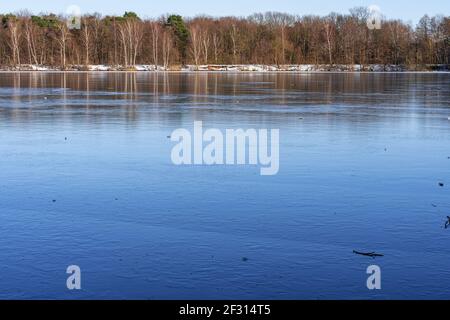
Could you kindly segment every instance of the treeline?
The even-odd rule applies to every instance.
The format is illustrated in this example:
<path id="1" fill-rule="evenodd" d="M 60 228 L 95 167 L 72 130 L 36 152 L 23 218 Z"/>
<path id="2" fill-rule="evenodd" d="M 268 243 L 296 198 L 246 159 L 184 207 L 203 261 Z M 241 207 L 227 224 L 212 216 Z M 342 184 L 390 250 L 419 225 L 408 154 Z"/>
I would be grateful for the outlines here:
<path id="1" fill-rule="evenodd" d="M 271 64 L 275 65 L 296 64 L 390 64 L 412 66 L 420 66 L 434 64 L 450 64 L 450 18 L 442 16 L 430 17 L 425 15 L 415 27 L 398 20 L 382 20 L 381 29 L 372 30 L 367 27 L 368 9 L 360 7 L 350 10 L 349 14 L 331 14 L 325 17 L 313 16 L 301 16 L 272 12 L 252 15 L 246 18 L 228 17 L 215 18 L 203 16 L 184 19 L 176 14 L 154 19 L 144 19 L 130 11 L 119 17 L 94 14 L 81 17 L 80 28 L 71 29 L 66 22 L 69 18 L 52 14 L 35 16 L 26 12 L 0 15 L 0 65 L 13 66 L 24 64 L 59 66 L 63 69 L 70 65 L 82 65 L 101 64 L 131 67 L 137 64 L 147 64 L 167 67 L 188 64 Z"/>

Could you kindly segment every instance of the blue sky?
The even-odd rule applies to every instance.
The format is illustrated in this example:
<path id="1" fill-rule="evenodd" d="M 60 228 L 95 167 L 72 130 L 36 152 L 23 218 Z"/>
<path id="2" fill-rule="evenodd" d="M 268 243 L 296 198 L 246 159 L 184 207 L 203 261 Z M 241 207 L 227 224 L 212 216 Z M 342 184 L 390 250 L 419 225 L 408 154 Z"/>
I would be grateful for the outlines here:
<path id="1" fill-rule="evenodd" d="M 121 14 L 125 11 L 134 11 L 144 17 L 155 17 L 167 13 L 176 13 L 186 16 L 194 16 L 200 14 L 206 14 L 214 16 L 234 15 L 245 16 L 255 12 L 276 11 L 286 12 L 294 14 L 314 14 L 323 15 L 332 11 L 346 14 L 351 7 L 375 5 L 380 7 L 384 15 L 390 18 L 398 18 L 416 23 L 425 13 L 432 15 L 439 14 L 450 15 L 450 0 L 429 0 L 425 1 L 411 0 L 371 0 L 367 1 L 361 0 L 274 0 L 228 0 L 224 1 L 204 0 L 132 0 L 126 1 L 120 0 L 39 0 L 0 1 L 0 12 L 13 12 L 22 9 L 28 9 L 34 13 L 47 12 L 64 13 L 69 5 L 76 5 L 80 7 L 83 13 L 92 12 L 99 12 L 103 14 Z"/>

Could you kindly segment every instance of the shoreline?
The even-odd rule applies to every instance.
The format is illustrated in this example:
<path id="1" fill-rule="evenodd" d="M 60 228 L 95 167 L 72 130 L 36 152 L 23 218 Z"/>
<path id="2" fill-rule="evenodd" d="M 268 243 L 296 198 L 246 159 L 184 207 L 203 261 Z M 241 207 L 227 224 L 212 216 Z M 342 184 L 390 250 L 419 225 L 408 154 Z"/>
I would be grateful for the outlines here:
<path id="1" fill-rule="evenodd" d="M 429 65 L 418 68 L 408 68 L 404 66 L 394 65 L 382 65 L 378 64 L 370 65 L 285 65 L 281 66 L 269 65 L 197 65 L 175 66 L 166 68 L 161 66 L 149 65 L 137 65 L 133 67 L 114 66 L 106 65 L 90 65 L 86 66 L 76 65 L 72 65 L 63 70 L 60 67 L 24 64 L 16 67 L 6 66 L 0 67 L 0 73 L 14 73 L 18 72 L 25 73 L 60 73 L 83 72 L 87 73 L 94 72 L 125 72 L 148 73 L 247 73 L 450 73 L 450 65 Z"/>
<path id="2" fill-rule="evenodd" d="M 84 73 L 89 74 L 116 73 L 153 74 L 224 74 L 234 75 L 239 74 L 290 74 L 450 74 L 450 70 L 442 71 L 263 71 L 265 72 L 257 71 L 249 71 L 245 72 L 239 71 L 172 71 L 132 71 L 126 70 L 104 71 L 89 71 L 67 70 L 66 71 L 60 70 L 35 71 L 17 70 L 13 70 L 9 71 L 5 70 L 0 70 L 0 74 L 50 74 L 52 73 L 57 74 L 61 73 L 72 74 L 80 74 Z"/>

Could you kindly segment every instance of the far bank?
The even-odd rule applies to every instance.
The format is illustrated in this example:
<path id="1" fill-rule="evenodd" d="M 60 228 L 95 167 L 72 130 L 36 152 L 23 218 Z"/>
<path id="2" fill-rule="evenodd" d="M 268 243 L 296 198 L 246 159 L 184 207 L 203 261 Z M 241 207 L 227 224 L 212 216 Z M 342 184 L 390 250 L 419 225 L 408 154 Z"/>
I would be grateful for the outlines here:
<path id="1" fill-rule="evenodd" d="M 168 71 L 194 72 L 198 71 L 203 72 L 296 72 L 446 72 L 450 71 L 450 65 L 441 64 L 439 65 L 420 65 L 414 66 L 373 64 L 365 65 L 322 65 L 305 64 L 297 65 L 263 65 L 257 64 L 225 65 L 212 64 L 204 65 L 176 65 L 172 66 L 140 65 L 129 66 L 115 65 L 72 65 L 64 67 L 56 66 L 22 64 L 17 66 L 0 66 L 0 71 L 97 71 L 141 71 L 145 72 Z"/>

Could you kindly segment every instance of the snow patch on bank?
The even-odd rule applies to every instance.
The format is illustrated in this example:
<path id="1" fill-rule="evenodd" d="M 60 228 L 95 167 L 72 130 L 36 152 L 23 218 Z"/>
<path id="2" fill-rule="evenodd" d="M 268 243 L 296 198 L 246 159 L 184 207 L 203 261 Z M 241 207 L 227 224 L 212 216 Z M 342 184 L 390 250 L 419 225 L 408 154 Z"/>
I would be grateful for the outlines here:
<path id="1" fill-rule="evenodd" d="M 169 67 L 141 64 L 133 66 L 114 66 L 100 64 L 102 65 L 73 65 L 65 67 L 65 71 L 129 71 L 146 72 L 165 71 L 202 72 L 212 71 L 215 72 L 391 72 L 414 71 L 450 71 L 449 65 L 434 65 L 424 66 L 423 69 L 411 70 L 404 66 L 375 64 L 371 65 L 315 65 L 311 64 L 293 65 L 263 65 L 259 64 L 239 65 L 219 65 L 215 64 L 201 65 L 189 65 L 174 67 Z M 62 71 L 61 67 L 53 66 L 36 65 L 28 64 L 23 64 L 19 66 L 0 66 L 0 71 Z"/>

